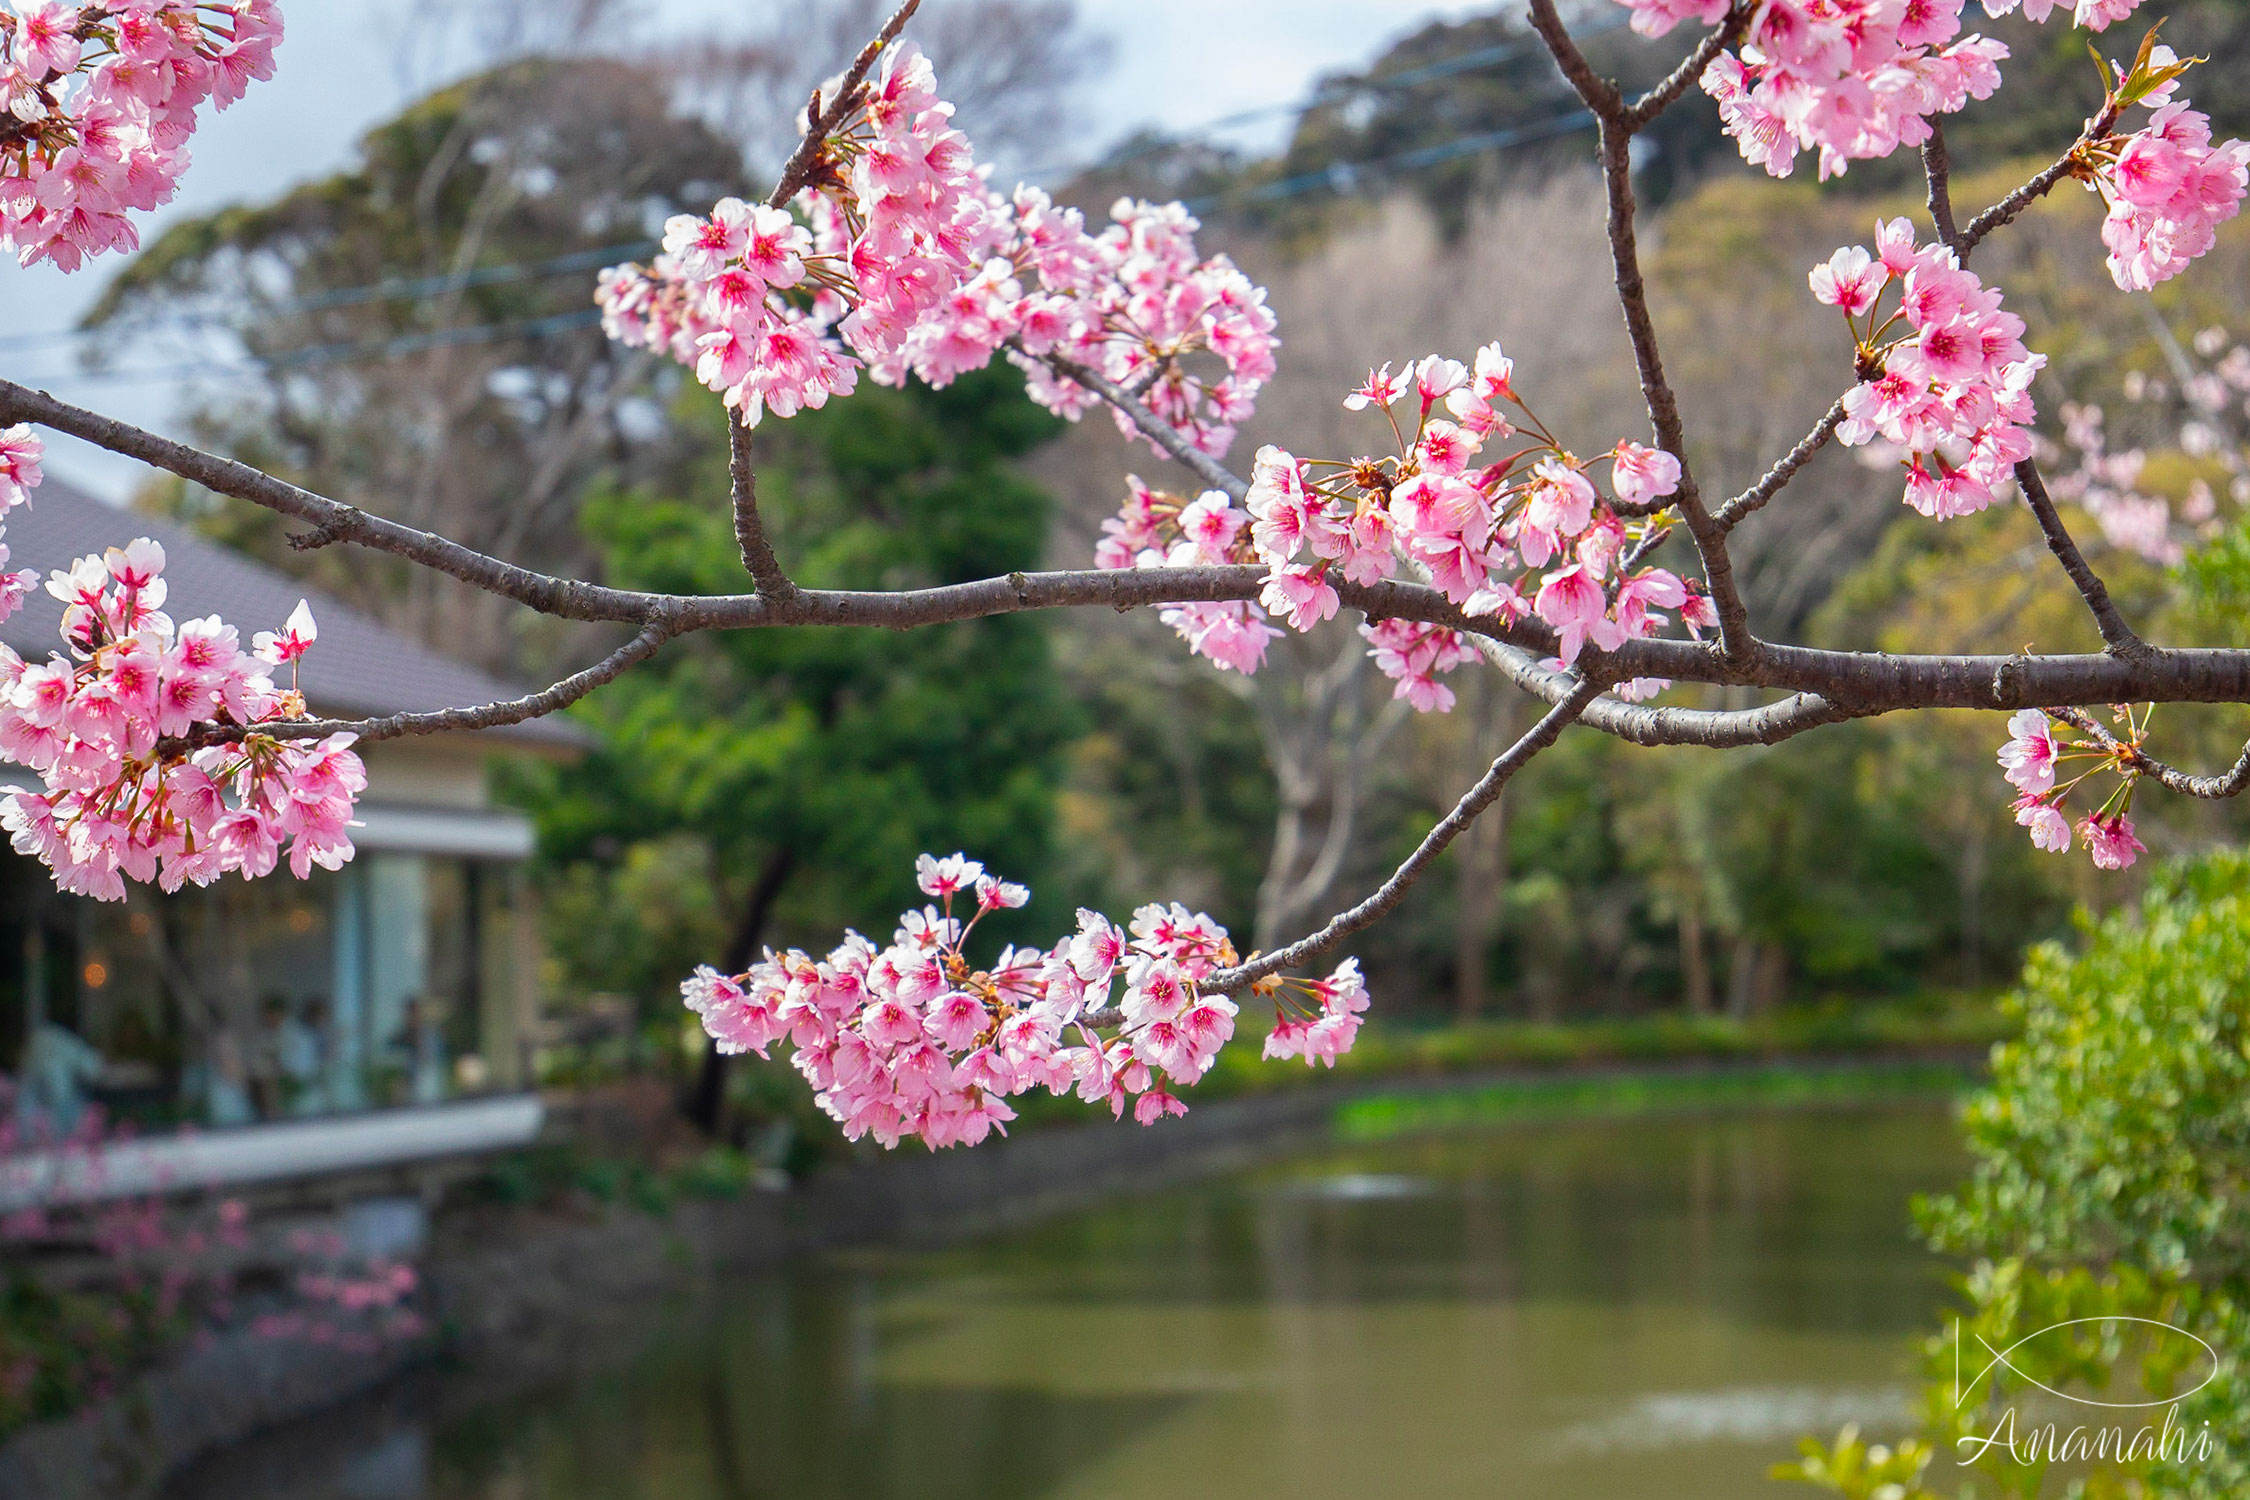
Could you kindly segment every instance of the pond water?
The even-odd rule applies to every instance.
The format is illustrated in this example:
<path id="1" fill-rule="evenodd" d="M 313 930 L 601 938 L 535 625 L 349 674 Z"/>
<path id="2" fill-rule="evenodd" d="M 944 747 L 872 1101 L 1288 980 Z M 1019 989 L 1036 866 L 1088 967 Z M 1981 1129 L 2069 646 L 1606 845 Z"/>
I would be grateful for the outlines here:
<path id="1" fill-rule="evenodd" d="M 173 1489 L 181 1500 L 790 1500 L 1404 1500 L 1712 1500 L 1791 1493 L 1762 1477 L 1804 1431 L 1899 1427 L 1906 1411 L 1911 1335 L 1932 1317 L 1939 1267 L 1908 1234 L 1908 1196 L 1950 1184 L 1963 1168 L 1948 1111 L 1933 1103 L 1537 1125 L 1329 1150 L 943 1250 L 840 1254 L 746 1281 L 716 1304 L 675 1318 L 642 1354 L 599 1376 L 464 1415 L 416 1416 L 417 1402 L 226 1454 Z"/>

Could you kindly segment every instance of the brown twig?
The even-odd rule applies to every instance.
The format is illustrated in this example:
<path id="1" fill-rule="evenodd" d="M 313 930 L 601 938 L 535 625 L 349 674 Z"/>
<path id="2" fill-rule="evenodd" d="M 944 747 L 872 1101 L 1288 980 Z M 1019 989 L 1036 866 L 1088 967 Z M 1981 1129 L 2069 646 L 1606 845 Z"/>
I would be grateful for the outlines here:
<path id="1" fill-rule="evenodd" d="M 1927 187 L 1926 205 L 1939 241 L 1960 255 L 1964 254 L 1950 196 L 1950 158 L 1940 120 L 1933 116 L 1928 122 L 1930 134 L 1921 151 Z"/>
<path id="2" fill-rule="evenodd" d="M 2052 501 L 2035 460 L 2027 458 L 2015 466 L 2015 477 L 2050 549 L 2083 598 L 2110 653 L 2135 660 L 2153 655 L 2155 649 L 2139 637 L 2123 618 L 2103 581 L 2092 569 L 2070 535 Z"/>
<path id="3" fill-rule="evenodd" d="M 751 431 L 729 414 L 729 466 L 733 527 L 743 565 L 755 583 L 759 594 L 771 598 L 786 598 L 798 592 L 797 586 L 788 578 L 766 534 L 758 507 Z"/>
<path id="4" fill-rule="evenodd" d="M 1635 132 L 1645 128 L 1681 97 L 1695 83 L 1720 53 L 1737 42 L 1746 30 L 1756 10 L 1755 4 L 1737 4 L 1714 30 L 1663 80 L 1630 104 L 1624 111 L 1624 122 Z"/>
<path id="5" fill-rule="evenodd" d="M 1302 965 L 1330 951 L 1346 937 L 1376 921 L 1395 907 L 1431 862 L 1499 797 L 1506 784 L 1521 768 L 1558 738 L 1564 728 L 1580 717 L 1605 688 L 1601 682 L 1586 678 L 1501 756 L 1396 869 L 1374 892 L 1303 939 L 1239 966 L 1214 972 L 1200 987 L 1210 992 L 1232 993 L 1263 977 Z"/>
<path id="6" fill-rule="evenodd" d="M 2200 776 L 2177 769 L 2116 738 L 2089 714 L 2073 708 L 2058 707 L 2045 710 L 2053 717 L 2095 737 L 2101 748 L 2114 754 L 2131 769 L 2155 780 L 2177 794 L 2205 800 L 2221 800 L 2234 797 L 2250 787 L 2250 744 L 2246 747 L 2231 769 L 2222 775 Z"/>
<path id="7" fill-rule="evenodd" d="M 1032 356 L 1060 375 L 1090 390 L 1133 422 L 1135 427 L 1209 486 L 1223 491 L 1238 502 L 1247 495 L 1249 484 L 1192 443 L 1186 435 L 1154 414 L 1139 397 L 1096 371 L 1058 354 Z M 1010 347 L 1022 353 L 1021 346 L 1011 339 Z"/>
<path id="8" fill-rule="evenodd" d="M 1974 248 L 1993 231 L 2013 221 L 2072 173 L 2084 148 L 2109 136 L 2122 107 L 2112 101 L 2087 125 L 2069 150 L 2031 179 L 1982 212 L 1963 228 L 1953 246 L 1964 265 Z"/>
<path id="9" fill-rule="evenodd" d="M 1713 519 L 1722 531 L 1731 531 L 1773 498 L 1818 451 L 1830 441 L 1845 415 L 1844 399 L 1838 398 L 1812 430 L 1785 455 L 1754 485 L 1722 506 Z"/>

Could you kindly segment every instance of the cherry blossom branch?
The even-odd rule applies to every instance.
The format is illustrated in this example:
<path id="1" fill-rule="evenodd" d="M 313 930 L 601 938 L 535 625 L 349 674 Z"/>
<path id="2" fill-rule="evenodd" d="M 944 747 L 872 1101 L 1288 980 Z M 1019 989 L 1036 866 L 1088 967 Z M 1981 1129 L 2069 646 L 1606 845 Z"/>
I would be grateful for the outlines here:
<path id="1" fill-rule="evenodd" d="M 812 181 L 831 132 L 858 104 L 858 91 L 884 49 L 895 41 L 920 4 L 920 0 L 907 0 L 858 54 L 823 107 L 821 92 L 816 90 L 807 111 L 807 130 L 784 167 L 767 204 L 780 209 Z"/>
<path id="2" fill-rule="evenodd" d="M 799 592 L 797 586 L 788 578 L 766 534 L 758 508 L 750 429 L 729 419 L 729 468 L 734 532 L 744 566 L 755 583 L 759 594 L 770 598 L 786 598 Z"/>
<path id="3" fill-rule="evenodd" d="M 1395 908 L 1430 863 L 1499 797 L 1507 782 L 1536 755 L 1554 743 L 1564 728 L 1580 717 L 1606 687 L 1600 681 L 1587 677 L 1500 757 L 1380 887 L 1356 905 L 1330 919 L 1321 929 L 1296 942 L 1233 968 L 1215 971 L 1200 987 L 1209 992 L 1232 993 L 1264 977 L 1311 962 Z"/>
<path id="4" fill-rule="evenodd" d="M 1831 406 L 1812 430 L 1785 455 L 1754 485 L 1722 506 L 1713 519 L 1722 532 L 1730 532 L 1764 505 L 1793 479 L 1795 475 L 1833 436 L 1845 416 L 1844 398 L 1839 397 Z"/>
<path id="5" fill-rule="evenodd" d="M 2010 223 L 2072 173 L 2083 147 L 2108 136 L 2124 106 L 2114 98 L 2088 123 L 2070 149 L 2034 177 L 1976 216 L 1951 243 L 1964 266 L 1972 250 L 1991 232 Z"/>
<path id="6" fill-rule="evenodd" d="M 1717 56 L 1740 39 L 1756 12 L 1756 5 L 1738 4 L 1666 78 L 1631 103 L 1624 112 L 1623 121 L 1635 132 L 1645 128 L 1681 97 L 1699 78 Z"/>
<path id="7" fill-rule="evenodd" d="M 1053 353 L 1035 357 L 1058 374 L 1088 389 L 1128 418 L 1146 436 L 1212 488 L 1223 491 L 1238 503 L 1248 494 L 1249 484 L 1210 455 L 1197 448 L 1184 433 L 1155 414 L 1140 398 L 1093 369 Z M 1021 342 L 1009 340 L 1009 347 L 1022 352 Z"/>
<path id="8" fill-rule="evenodd" d="M 1645 404 L 1658 445 L 1679 462 L 1681 473 L 1673 498 L 1695 544 L 1719 627 L 1721 651 L 1730 658 L 1745 658 L 1756 646 L 1726 548 L 1725 533 L 1706 508 L 1688 462 L 1684 432 L 1676 397 L 1664 369 L 1638 257 L 1630 148 L 1635 125 L 1616 85 L 1595 73 L 1556 12 L 1554 0 L 1530 0 L 1530 19 L 1569 82 L 1599 121 L 1599 151 L 1605 183 L 1614 285 L 1634 352 Z"/>
<path id="9" fill-rule="evenodd" d="M 786 599 L 756 595 L 684 596 L 629 591 L 539 574 L 312 493 L 238 464 L 0 380 L 0 421 L 34 421 L 337 534 L 339 538 L 409 559 L 559 618 L 644 624 L 659 610 L 671 610 L 675 632 L 829 624 L 905 629 L 1033 609 L 1088 607 L 1129 608 L 1183 602 L 1222 602 L 1255 599 L 1265 574 L 1253 566 L 1018 573 L 968 583 L 894 592 L 802 590 Z M 2011 708 L 2129 701 L 2250 703 L 2250 650 L 2117 650 L 2092 656 L 1890 656 L 1758 643 L 1749 656 L 1729 660 L 1689 641 L 1644 638 L 1601 655 L 1601 670 L 1619 679 L 1643 676 L 1817 694 L 1871 713 L 1930 707 Z M 1397 618 L 1493 636 L 1543 656 L 1555 654 L 1555 634 L 1534 618 L 1504 628 L 1487 618 L 1466 616 L 1434 590 L 1398 580 L 1369 585 L 1338 585 L 1340 601 L 1374 619 Z"/>
<path id="10" fill-rule="evenodd" d="M 424 734 L 475 731 L 510 726 L 555 713 L 580 700 L 654 654 L 677 631 L 668 613 L 659 613 L 628 643 L 593 665 L 533 695 L 476 706 L 355 720 L 308 720 L 215 727 L 183 738 L 168 748 L 190 749 L 209 744 L 236 741 L 253 734 L 279 739 L 319 739 L 338 734 L 351 734 L 363 743 Z"/>
<path id="11" fill-rule="evenodd" d="M 2014 472 L 2027 503 L 2042 530 L 2049 548 L 2086 602 L 2109 652 L 2136 659 L 2154 654 L 2154 648 L 2135 633 L 2116 606 L 2105 584 L 2095 573 L 2071 537 L 2049 495 L 2035 460 L 2027 458 L 2015 465 Z"/>
<path id="12" fill-rule="evenodd" d="M 2091 715 L 2072 708 L 2051 708 L 2050 715 L 2093 737 L 2103 750 L 2108 751 L 2133 770 L 2156 779 L 2170 791 L 2193 798 L 2215 800 L 2231 798 L 2250 788 L 2250 744 L 2228 772 L 2214 776 L 2201 776 L 2179 770 L 2116 738 Z"/>

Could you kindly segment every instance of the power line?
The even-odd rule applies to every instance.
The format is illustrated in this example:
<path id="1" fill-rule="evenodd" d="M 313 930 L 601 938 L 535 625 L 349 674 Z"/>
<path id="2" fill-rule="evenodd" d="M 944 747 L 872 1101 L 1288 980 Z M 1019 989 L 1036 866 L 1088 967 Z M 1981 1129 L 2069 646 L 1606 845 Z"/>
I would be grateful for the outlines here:
<path id="1" fill-rule="evenodd" d="M 1461 135 L 1433 145 L 1393 155 L 1350 162 L 1333 161 L 1320 168 L 1252 188 L 1238 194 L 1216 194 L 1189 201 L 1185 206 L 1195 214 L 1236 201 L 1264 202 L 1285 199 L 1323 188 L 1339 192 L 1350 191 L 1361 173 L 1404 172 L 1568 133 L 1595 124 L 1595 116 L 1581 107 L 1545 119 L 1498 130 Z"/>
<path id="2" fill-rule="evenodd" d="M 1190 142 L 1274 115 L 1308 113 L 1317 108 L 1372 92 L 1394 92 L 1505 62 L 1539 50 L 1542 44 L 1526 40 L 1482 48 L 1388 75 L 1355 79 L 1318 88 L 1297 99 L 1248 109 L 1202 122 L 1183 131 L 1080 167 L 1053 166 L 1026 173 L 1029 178 L 1051 177 L 1066 172 L 1094 172 L 1114 169 L 1186 142 Z M 1629 25 L 1629 19 L 1619 16 L 1570 32 L 1573 41 L 1586 40 Z"/>
<path id="3" fill-rule="evenodd" d="M 295 370 L 342 363 L 375 362 L 439 348 L 542 337 L 598 324 L 602 315 L 600 309 L 591 307 L 566 313 L 499 324 L 475 324 L 373 341 L 344 341 L 283 351 L 271 356 L 232 363 L 213 360 L 179 362 L 168 366 L 70 372 L 58 379 L 117 384 L 172 380 L 204 375 L 248 377 L 276 370 Z M 39 385 L 33 378 L 22 383 Z"/>

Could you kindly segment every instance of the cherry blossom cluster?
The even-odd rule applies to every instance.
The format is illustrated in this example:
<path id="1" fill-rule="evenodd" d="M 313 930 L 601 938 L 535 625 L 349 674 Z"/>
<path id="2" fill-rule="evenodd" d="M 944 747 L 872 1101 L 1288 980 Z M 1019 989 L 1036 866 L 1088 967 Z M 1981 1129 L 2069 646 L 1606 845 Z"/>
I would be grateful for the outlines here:
<path id="1" fill-rule="evenodd" d="M 2073 844 L 2073 824 L 2064 809 L 2071 796 L 2090 778 L 2107 771 L 2117 775 L 2117 785 L 2097 807 L 2080 817 L 2075 830 L 2098 869 L 2115 870 L 2130 866 L 2145 849 L 2128 814 L 2139 776 L 2128 760 L 2146 736 L 2146 719 L 2125 706 L 2112 710 L 2122 731 L 2106 744 L 2092 737 L 2060 737 L 2057 719 L 2038 709 L 2020 710 L 2007 723 L 2011 737 L 1997 753 L 2006 780 L 2019 790 L 2014 806 L 2017 823 L 2026 828 L 2035 847 L 2050 852 L 2067 852 Z M 2088 762 L 2064 780 L 2069 762 Z"/>
<path id="2" fill-rule="evenodd" d="M 914 1137 L 934 1147 L 977 1143 L 1016 1116 L 1007 1100 L 1037 1087 L 1126 1111 L 1144 1126 L 1187 1110 L 1171 1089 L 1198 1082 L 1236 1030 L 1237 1005 L 1200 987 L 1215 971 L 1238 961 L 1227 932 L 1209 917 L 1177 906 L 1144 905 L 1123 930 L 1098 913 L 1080 909 L 1077 932 L 1046 951 L 1008 946 L 985 968 L 968 958 L 966 946 L 978 923 L 995 910 L 1024 906 L 1030 892 L 986 873 L 981 863 L 956 855 L 918 859 L 917 884 L 932 903 L 907 913 L 883 949 L 855 932 L 819 962 L 801 950 L 773 953 L 737 977 L 704 966 L 682 985 L 683 999 L 724 1053 L 757 1052 L 785 1041 L 820 1105 L 852 1139 L 871 1137 L 887 1148 Z M 1265 1055 L 1333 1058 L 1349 1048 L 1368 1000 L 1355 963 L 1349 960 L 1326 981 L 1265 979 L 1258 993 L 1304 998 L 1278 1018 Z"/>
<path id="3" fill-rule="evenodd" d="M 1410 568 L 1469 614 L 1510 625 L 1534 613 L 1556 630 L 1560 665 L 1572 664 L 1589 641 L 1605 650 L 1659 631 L 1675 608 L 1693 633 L 1716 623 L 1711 607 L 1695 585 L 1662 568 L 1629 568 L 1625 560 L 1665 524 L 1655 517 L 1682 477 L 1673 455 L 1626 441 L 1591 461 L 1573 456 L 1547 431 L 1514 390 L 1513 363 L 1495 343 L 1468 364 L 1436 356 L 1376 371 L 1344 401 L 1348 409 L 1381 413 L 1398 447 L 1395 455 L 1309 462 L 1271 445 L 1260 450 L 1243 506 L 1216 490 L 1191 500 L 1150 490 L 1136 479 L 1118 516 L 1106 521 L 1096 563 L 1106 568 L 1252 564 L 1268 570 L 1258 601 L 1177 605 L 1163 613 L 1194 649 L 1225 668 L 1254 673 L 1279 630 L 1270 619 L 1302 632 L 1334 616 L 1340 604 L 1335 580 L 1366 585 Z M 1395 695 L 1423 711 L 1451 709 L 1455 695 L 1437 678 L 1477 654 L 1457 630 L 1382 619 L 1361 627 L 1377 666 L 1396 683 Z M 1587 472 L 1606 465 L 1614 500 L 1605 500 Z M 1661 688 L 1653 682 L 1627 686 L 1634 696 Z"/>
<path id="4" fill-rule="evenodd" d="M 875 382 L 898 385 L 910 374 L 938 387 L 988 363 L 1002 349 L 1027 372 L 1033 398 L 1075 420 L 1098 398 L 1047 362 L 1057 356 L 1129 389 L 1205 452 L 1223 453 L 1274 367 L 1274 321 L 1261 292 L 1226 257 L 1201 258 L 1185 208 L 1120 200 L 1103 232 L 1089 233 L 1082 215 L 1025 186 L 1008 199 L 992 192 L 919 50 L 902 41 L 884 53 L 863 97 L 827 136 L 813 185 L 797 195 L 793 212 L 724 199 L 708 217 L 681 215 L 668 222 L 664 252 L 649 268 L 630 264 L 603 272 L 597 293 L 609 336 L 630 346 L 658 348 L 689 365 L 753 426 L 767 409 L 782 417 L 851 391 L 862 367 Z"/>
<path id="5" fill-rule="evenodd" d="M 1838 438 L 1849 446 L 1883 440 L 1906 455 L 1905 503 L 1925 516 L 1944 519 L 1985 510 L 2011 480 L 2013 466 L 2032 453 L 2035 412 L 2029 386 L 2046 361 L 2023 347 L 2024 323 L 1944 245 L 1917 246 L 1911 222 L 1901 217 L 1876 226 L 1876 249 L 1845 247 L 1809 274 L 1814 297 L 1844 312 L 1864 379 L 1846 397 Z M 1887 291 L 1896 286 L 1897 298 L 1884 313 Z"/>
<path id="6" fill-rule="evenodd" d="M 1719 53 L 1700 79 L 1745 159 L 1779 177 L 1789 176 L 1801 151 L 1816 151 L 1821 178 L 1841 174 L 1851 161 L 1886 157 L 1901 146 L 1917 147 L 1930 137 L 1929 116 L 1959 111 L 1972 99 L 1988 98 L 2000 84 L 1999 62 L 2009 56 L 2005 45 L 1977 34 L 1961 36 L 1962 0 L 1769 0 L 1757 6 L 1736 50 Z M 1730 0 L 1626 0 L 1637 32 L 1660 36 L 1685 19 L 1717 24 L 1730 10 Z"/>
<path id="7" fill-rule="evenodd" d="M 2231 140 L 2214 146 L 2208 117 L 2172 95 L 2177 83 L 2168 80 L 2140 101 L 2155 106 L 2146 127 L 2127 135 L 2109 137 L 2082 149 L 2073 167 L 2109 205 L 2102 231 L 2108 268 L 2121 290 L 2144 291 L 2178 274 L 2215 244 L 2217 226 L 2238 214 L 2250 175 L 2250 142 Z M 2167 70 L 2181 66 L 2167 48 L 2155 47 L 2156 63 Z"/>
<path id="8" fill-rule="evenodd" d="M 65 604 L 61 635 L 70 653 L 32 664 L 0 646 L 0 757 L 41 773 L 46 790 L 17 792 L 0 801 L 0 820 L 18 852 L 41 858 L 64 890 L 105 900 L 123 899 L 126 881 L 207 885 L 230 871 L 251 879 L 275 870 L 285 844 L 291 873 L 303 879 L 315 865 L 336 870 L 354 854 L 347 830 L 366 775 L 347 734 L 304 744 L 253 729 L 305 716 L 304 697 L 294 688 L 276 688 L 271 670 L 301 657 L 317 636 L 309 609 L 301 602 L 281 632 L 260 633 L 246 653 L 235 630 L 214 616 L 177 624 L 164 612 L 163 549 L 145 538 L 51 574 L 46 589 Z M 198 733 L 216 730 L 241 736 L 198 745 Z"/>
<path id="9" fill-rule="evenodd" d="M 222 110 L 240 98 L 251 81 L 271 78 L 283 24 L 276 0 L 191 4 L 170 0 L 106 0 L 82 5 L 56 0 L 12 0 L 14 13 L 0 12 L 0 237 L 26 266 L 45 258 L 67 272 L 105 251 L 138 248 L 138 235 L 127 214 L 168 203 L 189 160 L 184 144 L 195 128 L 197 109 L 208 100 Z"/>

